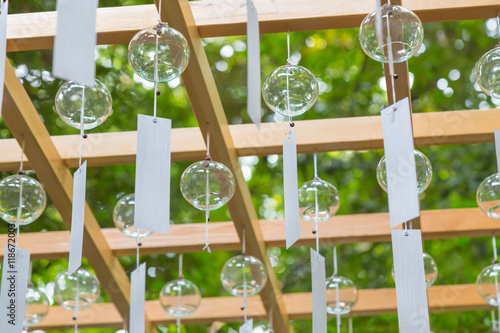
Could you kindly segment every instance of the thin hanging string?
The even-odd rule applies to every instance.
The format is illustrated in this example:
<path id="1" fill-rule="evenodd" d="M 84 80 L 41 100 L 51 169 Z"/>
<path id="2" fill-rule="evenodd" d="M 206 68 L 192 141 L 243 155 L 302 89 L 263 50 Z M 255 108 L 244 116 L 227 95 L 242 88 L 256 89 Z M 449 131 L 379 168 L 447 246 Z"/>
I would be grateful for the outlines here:
<path id="1" fill-rule="evenodd" d="M 340 299 L 339 283 L 337 281 L 336 288 L 336 303 L 337 323 L 337 333 L 340 333 L 341 321 L 341 317 L 339 305 Z M 337 255 L 337 248 L 335 245 L 333 250 L 334 268 L 334 276 L 336 277 L 338 276 Z"/>
<path id="2" fill-rule="evenodd" d="M 183 255 L 181 252 L 179 255 L 179 269 L 178 280 L 183 279 Z M 179 288 L 178 297 L 178 309 L 180 309 L 182 305 L 181 300 L 181 288 Z M 181 325 L 181 318 L 179 317 L 177 317 L 177 332 L 180 333 Z"/>
<path id="3" fill-rule="evenodd" d="M 16 240 L 15 238 L 16 253 L 18 252 L 20 233 L 20 221 L 22 213 L 22 209 L 24 205 L 23 194 L 23 187 L 24 183 L 21 178 L 20 180 L 19 205 L 17 209 L 16 224 Z M 20 167 L 18 173 L 18 175 L 22 175 L 24 174 L 23 165 L 24 156 L 25 144 L 25 139 L 24 135 L 23 135 L 21 143 L 21 150 Z"/>
<path id="4" fill-rule="evenodd" d="M 294 125 L 293 126 L 292 118 L 290 112 L 290 106 L 289 85 L 289 75 L 292 74 L 288 72 L 288 68 L 287 67 L 286 84 L 286 105 L 288 117 L 288 131 L 285 135 L 290 135 L 291 133 L 291 129 Z M 287 65 L 291 65 L 291 60 L 290 41 L 290 31 L 288 26 L 287 35 Z"/>
<path id="5" fill-rule="evenodd" d="M 207 138 L 206 142 L 207 146 L 207 152 L 205 160 L 206 162 L 206 191 L 205 193 L 206 197 L 205 208 L 206 232 L 205 236 L 206 240 L 206 244 L 204 248 L 202 249 L 204 250 L 206 249 L 211 254 L 211 250 L 209 246 L 210 243 L 208 239 L 208 224 L 210 220 L 210 185 L 209 180 L 210 170 L 209 168 L 211 159 L 210 154 L 210 135 L 209 126 L 207 123 Z"/>
<path id="6" fill-rule="evenodd" d="M 242 234 L 242 247 L 243 267 L 242 265 L 243 273 L 243 297 L 244 303 L 242 308 L 244 311 L 244 322 L 246 325 L 247 319 L 247 293 L 246 272 L 246 238 L 245 229 L 243 229 Z"/>
<path id="7" fill-rule="evenodd" d="M 162 0 L 159 0 L 158 15 L 158 22 L 162 22 L 161 18 L 162 4 Z"/>
<path id="8" fill-rule="evenodd" d="M 273 303 L 270 303 L 269 314 L 269 322 L 270 332 L 274 332 L 273 325 L 273 317 L 274 307 Z"/>
<path id="9" fill-rule="evenodd" d="M 158 74 L 158 56 L 159 48 L 158 33 L 156 33 L 155 40 L 155 50 L 154 77 L 154 91 L 155 89 L 154 98 L 154 116 L 153 121 L 156 122 L 157 110 L 157 98 L 160 94 L 158 83 L 159 79 Z"/>
<path id="10" fill-rule="evenodd" d="M 77 278 L 76 285 L 76 290 L 75 305 L 74 318 L 73 318 L 75 322 L 74 328 L 74 332 L 77 333 L 78 331 L 78 320 L 79 302 L 79 284 L 78 269 L 76 272 L 76 280 Z"/>
<path id="11" fill-rule="evenodd" d="M 351 315 L 349 318 L 349 333 L 353 333 L 353 319 Z"/>
<path id="12" fill-rule="evenodd" d="M 499 315 L 499 320 L 500 318 L 500 292 L 498 282 L 498 275 L 495 275 L 495 282 L 496 294 L 497 304 Z M 494 234 L 492 237 L 493 254 L 494 258 L 494 264 L 498 264 L 498 259 L 496 243 L 496 237 Z"/>
<path id="13" fill-rule="evenodd" d="M 395 75 L 394 70 L 394 65 L 392 44 L 392 40 L 390 30 L 389 14 L 387 14 L 387 18 L 386 22 L 387 28 L 387 40 L 389 67 L 389 71 L 391 79 L 392 97 L 393 104 L 397 103 L 396 102 L 395 84 L 394 75 Z"/>
<path id="14" fill-rule="evenodd" d="M 82 103 L 80 113 L 80 143 L 79 162 L 79 167 L 81 167 L 82 161 L 82 149 L 83 139 L 85 138 L 84 127 L 84 121 L 85 101 L 85 85 L 83 85 L 82 90 Z"/>
<path id="15" fill-rule="evenodd" d="M 137 230 L 136 245 L 136 268 L 138 268 L 140 264 L 140 257 L 139 259 L 140 253 L 140 246 L 142 245 L 140 241 L 140 230 Z"/>
<path id="16" fill-rule="evenodd" d="M 318 255 L 319 253 L 319 208 L 318 193 L 318 189 L 319 188 L 315 187 L 315 228 L 314 233 L 316 236 L 316 251 Z M 317 154 L 315 151 L 314 156 L 314 180 L 318 180 L 319 179 L 318 175 L 317 166 Z"/>
<path id="17" fill-rule="evenodd" d="M 495 310 L 492 309 L 491 311 L 492 323 L 492 329 L 493 329 L 497 328 L 495 316 Z"/>
<path id="18" fill-rule="evenodd" d="M 176 323 L 177 329 L 177 333 L 181 333 L 181 317 L 177 317 L 177 321 Z"/>

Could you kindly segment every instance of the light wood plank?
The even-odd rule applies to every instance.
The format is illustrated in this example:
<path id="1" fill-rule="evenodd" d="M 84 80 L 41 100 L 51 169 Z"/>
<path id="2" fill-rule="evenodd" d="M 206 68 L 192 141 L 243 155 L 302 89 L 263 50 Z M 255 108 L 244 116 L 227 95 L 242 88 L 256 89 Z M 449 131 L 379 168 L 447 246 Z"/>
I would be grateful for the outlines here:
<path id="1" fill-rule="evenodd" d="M 355 2 L 348 2 L 340 0 L 319 0 L 315 1 L 295 0 L 255 0 L 259 12 L 260 28 L 261 33 L 269 33 L 286 32 L 289 26 L 291 31 L 304 31 L 358 27 L 365 16 L 375 8 L 375 3 L 370 0 L 359 0 Z M 153 5 L 98 8 L 97 21 L 98 44 L 119 44 L 128 43 L 135 33 L 144 28 L 155 23 L 157 19 L 157 12 Z M 246 31 L 246 8 L 238 3 L 225 0 L 205 0 L 190 3 L 201 38 L 236 35 L 244 35 Z M 42 13 L 16 14 L 8 16 L 8 51 L 47 49 L 52 48 L 54 35 L 56 30 L 56 12 L 44 12 Z M 500 6 L 495 0 L 445 0 L 441 1 L 431 0 L 409 0 L 402 3 L 415 12 L 423 22 L 449 21 L 492 18 Z"/>
<path id="2" fill-rule="evenodd" d="M 381 121 L 379 116 L 367 116 L 334 119 L 295 121 L 300 133 L 297 138 L 298 152 L 304 153 L 350 150 L 383 149 Z M 500 120 L 500 114 L 496 109 L 486 110 L 452 111 L 413 114 L 415 146 L 427 146 L 494 142 L 493 132 Z M 89 166 L 103 166 L 135 163 L 137 132 L 103 133 L 90 133 L 83 144 L 83 157 L 88 160 Z M 229 130 L 233 139 L 237 156 L 264 156 L 282 153 L 283 134 L 287 124 L 263 123 L 259 132 L 253 124 L 230 125 Z M 179 128 L 172 130 L 172 161 L 197 160 L 203 159 L 207 150 L 199 128 Z M 52 140 L 67 167 L 78 167 L 79 135 L 64 135 L 62 136 L 53 136 Z M 18 143 L 13 139 L 0 140 L 0 171 L 16 171 L 19 166 L 20 149 Z M 26 169 L 31 167 L 26 158 Z"/>
<path id="3" fill-rule="evenodd" d="M 462 285 L 452 285 L 434 286 L 428 289 L 429 307 L 431 312 L 442 312 L 476 310 L 486 310 L 491 308 L 479 295 L 475 284 L 466 284 Z M 233 297 L 207 297 L 202 299 L 201 305 L 193 315 L 182 319 L 183 324 L 211 323 L 215 321 L 228 322 L 242 322 L 242 314 L 240 308 L 242 304 L 241 298 Z M 352 316 L 374 316 L 396 313 L 396 294 L 394 289 L 390 288 L 359 290 L 359 299 L 352 311 Z M 122 327 L 121 317 L 112 303 L 94 304 L 92 307 L 81 312 L 80 326 L 84 328 L 93 327 Z M 312 312 L 312 293 L 294 293 L 292 294 L 282 294 L 290 319 L 304 319 L 311 318 Z M 73 323 L 72 318 L 72 313 L 59 306 L 53 306 L 45 320 L 35 328 L 47 330 L 70 328 Z M 175 324 L 175 318 L 167 315 L 158 301 L 146 301 L 146 310 L 154 324 Z M 248 316 L 256 320 L 265 320 L 266 316 L 261 299 L 257 295 L 248 298 Z"/>
<path id="4" fill-rule="evenodd" d="M 7 125 L 18 142 L 25 140 L 25 154 L 31 161 L 38 177 L 44 185 L 47 192 L 69 229 L 71 225 L 72 195 L 73 185 L 73 177 L 61 158 L 52 141 L 49 134 L 19 79 L 16 76 L 13 68 L 8 61 L 6 67 L 4 100 L 3 105 L 3 116 Z M 98 223 L 88 205 L 85 206 L 84 254 L 95 270 L 99 279 L 107 293 L 116 305 L 122 315 L 127 316 L 130 299 L 130 282 L 121 265 L 113 254 L 102 233 Z"/>

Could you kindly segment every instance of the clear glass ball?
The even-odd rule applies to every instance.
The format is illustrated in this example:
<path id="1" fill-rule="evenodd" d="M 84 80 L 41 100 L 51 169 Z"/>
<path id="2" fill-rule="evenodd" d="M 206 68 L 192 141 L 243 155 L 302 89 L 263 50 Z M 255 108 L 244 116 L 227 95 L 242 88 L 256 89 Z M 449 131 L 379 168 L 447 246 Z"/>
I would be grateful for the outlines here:
<path id="1" fill-rule="evenodd" d="M 26 294 L 26 302 L 24 320 L 24 327 L 30 327 L 34 326 L 38 324 L 45 318 L 49 311 L 50 307 L 50 303 L 48 298 L 46 294 L 38 289 L 32 287 L 28 287 Z"/>
<path id="2" fill-rule="evenodd" d="M 265 102 L 272 111 L 284 116 L 297 116 L 303 114 L 313 106 L 318 98 L 319 88 L 318 82 L 314 75 L 307 69 L 301 66 L 287 64 L 276 69 L 267 76 L 262 87 L 262 94 Z"/>
<path id="3" fill-rule="evenodd" d="M 260 292 L 264 287 L 267 281 L 267 272 L 262 262 L 258 259 L 252 256 L 246 255 L 238 255 L 227 261 L 224 266 L 221 273 L 221 281 L 223 286 L 228 292 L 234 296 L 244 297 L 244 291 L 246 288 L 247 296 L 251 296 Z"/>
<path id="4" fill-rule="evenodd" d="M 151 82 L 155 82 L 155 68 L 156 42 L 158 39 L 158 82 L 168 82 L 180 76 L 188 65 L 190 55 L 190 51 L 188 43 L 184 36 L 178 31 L 168 26 L 168 23 L 159 23 L 139 31 L 129 43 L 128 52 L 128 60 L 135 73 L 144 79 Z"/>
<path id="5" fill-rule="evenodd" d="M 15 224 L 17 220 L 20 200 L 20 194 L 22 199 L 22 205 L 19 223 L 21 225 L 27 225 L 39 218 L 45 209 L 47 200 L 46 193 L 42 185 L 35 179 L 25 175 L 13 175 L 0 180 L 0 217 L 8 223 Z"/>
<path id="6" fill-rule="evenodd" d="M 432 166 L 428 158 L 421 152 L 417 150 L 414 150 L 415 158 L 415 162 L 417 177 L 417 190 L 419 195 L 425 191 L 431 183 L 433 170 L 432 171 Z M 377 179 L 379 184 L 384 191 L 387 192 L 387 182 L 386 161 L 385 154 L 380 161 L 377 167 Z"/>
<path id="7" fill-rule="evenodd" d="M 113 212 L 113 221 L 117 229 L 125 235 L 129 237 L 135 238 L 140 237 L 138 238 L 146 237 L 154 233 L 151 231 L 140 230 L 139 233 L 134 226 L 134 220 L 135 198 L 135 194 L 133 193 L 121 197 L 115 206 Z"/>
<path id="8" fill-rule="evenodd" d="M 75 128 L 80 129 L 81 125 L 81 114 L 83 91 L 85 89 L 84 98 L 84 129 L 87 130 L 95 128 L 104 122 L 112 113 L 112 97 L 105 85 L 96 78 L 94 87 L 86 87 L 79 83 L 72 81 L 68 81 L 61 86 L 56 94 L 55 101 L 55 110 L 62 120 L 67 124 Z"/>
<path id="9" fill-rule="evenodd" d="M 164 310 L 171 316 L 180 317 L 188 316 L 194 313 L 198 308 L 201 302 L 201 294 L 197 286 L 190 281 L 185 279 L 179 278 L 165 284 L 160 293 L 159 301 Z"/>
<path id="10" fill-rule="evenodd" d="M 476 195 L 476 200 L 479 207 L 484 213 L 491 217 L 496 219 L 500 219 L 500 175 L 497 173 L 491 175 L 482 181 L 478 188 Z"/>
<path id="11" fill-rule="evenodd" d="M 224 164 L 210 160 L 203 160 L 195 163 L 188 167 L 183 173 L 181 177 L 180 187 L 182 195 L 191 205 L 200 210 L 205 210 L 206 206 L 206 193 L 207 179 L 209 184 L 209 210 L 214 210 L 220 208 L 232 198 L 235 190 L 235 179 L 231 171 Z"/>
<path id="12" fill-rule="evenodd" d="M 327 313 L 333 315 L 342 314 L 340 315 L 348 314 L 357 302 L 358 298 L 358 290 L 355 284 L 349 279 L 345 277 L 339 276 L 330 276 L 326 281 L 327 295 Z M 337 308 L 337 289 L 339 296 L 339 302 Z"/>
<path id="13" fill-rule="evenodd" d="M 331 184 L 318 178 L 316 178 L 303 184 L 299 189 L 298 196 L 299 194 L 299 210 L 303 219 L 310 222 L 316 222 L 316 199 L 317 201 L 318 211 L 317 222 L 324 222 L 330 219 L 338 210 L 340 206 L 340 200 L 338 190 Z"/>
<path id="14" fill-rule="evenodd" d="M 486 302 L 492 306 L 497 307 L 498 305 L 496 286 L 496 282 L 500 283 L 500 275 L 499 277 L 500 269 L 500 264 L 496 263 L 489 266 L 482 270 L 477 279 L 476 283 L 478 291 L 481 296 Z"/>
<path id="15" fill-rule="evenodd" d="M 428 288 L 432 286 L 436 280 L 438 276 L 438 268 L 436 263 L 432 257 L 428 254 L 427 253 L 423 253 L 424 271 L 426 288 Z M 395 276 L 394 266 L 393 265 L 392 272 L 392 277 L 394 280 Z"/>
<path id="16" fill-rule="evenodd" d="M 388 56 L 389 52 L 388 48 L 389 44 L 388 39 L 389 35 L 388 30 L 388 24 L 389 28 L 392 48 L 393 60 L 397 64 L 405 61 L 412 57 L 419 49 L 423 41 L 424 33 L 423 25 L 418 17 L 411 11 L 401 6 L 397 5 L 384 4 L 381 8 L 381 35 L 377 34 L 377 28 L 375 23 L 377 11 L 368 14 L 362 22 L 359 33 L 359 38 L 363 51 L 370 57 L 377 61 L 384 63 L 390 62 Z"/>
<path id="17" fill-rule="evenodd" d="M 92 273 L 80 267 L 76 272 L 69 276 L 67 271 L 60 273 L 56 278 L 54 282 L 54 298 L 62 307 L 68 310 L 75 310 L 76 305 L 76 295 L 78 290 L 78 310 L 89 308 L 93 304 L 94 304 L 100 295 L 100 285 L 98 280 Z"/>
<path id="18" fill-rule="evenodd" d="M 475 69 L 475 76 L 478 84 L 482 91 L 491 97 L 500 98 L 500 47 L 496 47 L 488 52 L 482 56 L 476 64 Z"/>

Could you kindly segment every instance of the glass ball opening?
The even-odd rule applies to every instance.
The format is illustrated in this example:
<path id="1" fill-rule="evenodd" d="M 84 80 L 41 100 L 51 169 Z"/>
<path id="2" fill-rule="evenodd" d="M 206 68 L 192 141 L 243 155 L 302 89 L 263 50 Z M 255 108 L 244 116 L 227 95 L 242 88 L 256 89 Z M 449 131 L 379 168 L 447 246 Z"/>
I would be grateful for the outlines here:
<path id="1" fill-rule="evenodd" d="M 336 315 L 338 314 L 343 315 L 348 314 L 357 302 L 358 298 L 358 290 L 355 284 L 349 279 L 345 277 L 341 276 L 337 276 L 333 275 L 326 280 L 327 295 L 327 313 L 332 315 Z M 337 304 L 337 291 L 338 289 L 339 298 L 338 307 Z"/>
<path id="2" fill-rule="evenodd" d="M 319 90 L 319 85 L 315 76 L 307 69 L 298 65 L 284 65 L 276 69 L 268 75 L 264 82 L 262 89 L 262 94 L 265 102 L 272 111 L 284 116 L 297 116 L 303 114 L 313 106 L 318 98 Z"/>
<path id="3" fill-rule="evenodd" d="M 318 178 L 316 178 L 303 184 L 299 189 L 299 210 L 303 219 L 309 222 L 316 222 L 316 218 L 318 223 L 324 222 L 328 220 L 337 213 L 340 206 L 340 198 L 337 189 L 331 184 Z M 316 199 L 318 208 L 316 217 Z"/>
<path id="4" fill-rule="evenodd" d="M 476 283 L 479 293 L 484 300 L 489 304 L 496 307 L 498 306 L 498 303 L 496 283 L 500 281 L 500 264 L 496 263 L 489 266 L 482 270 L 477 279 Z"/>
<path id="5" fill-rule="evenodd" d="M 488 52 L 482 56 L 476 64 L 475 69 L 475 76 L 478 84 L 482 91 L 486 94 L 492 97 L 500 98 L 500 47 L 496 47 Z"/>
<path id="6" fill-rule="evenodd" d="M 200 210 L 205 210 L 206 206 L 206 195 L 207 177 L 209 185 L 209 210 L 214 210 L 219 208 L 226 204 L 233 196 L 235 189 L 235 179 L 231 171 L 224 164 L 210 160 L 206 160 L 197 162 L 188 167 L 183 173 L 181 177 L 180 187 L 182 195 L 191 205 Z"/>
<path id="7" fill-rule="evenodd" d="M 368 56 L 377 61 L 384 63 L 389 63 L 389 45 L 392 45 L 393 62 L 398 63 L 403 62 L 407 60 L 417 53 L 423 41 L 424 33 L 423 26 L 419 18 L 411 11 L 401 6 L 397 5 L 384 4 L 381 8 L 381 17 L 382 21 L 381 28 L 381 36 L 378 35 L 376 23 L 377 11 L 371 13 L 362 21 L 359 33 L 359 40 L 363 50 Z M 389 33 L 391 38 L 390 43 L 388 39 Z"/>
<path id="8" fill-rule="evenodd" d="M 423 193 L 427 189 L 431 182 L 433 173 L 432 166 L 428 158 L 421 152 L 414 149 L 416 171 L 417 175 L 417 190 L 419 195 Z M 377 167 L 377 180 L 381 188 L 387 193 L 387 180 L 386 161 L 385 154 L 380 161 Z"/>
<path id="9" fill-rule="evenodd" d="M 491 175 L 482 181 L 478 188 L 476 195 L 476 200 L 479 207 L 484 213 L 490 217 L 497 219 L 500 219 L 500 175 L 496 173 Z"/>
<path id="10" fill-rule="evenodd" d="M 432 286 L 435 282 L 438 276 L 438 268 L 436 263 L 432 257 L 428 254 L 427 253 L 423 253 L 424 272 L 425 276 L 425 280 L 426 288 L 428 288 Z M 392 272 L 391 274 L 393 279 L 395 279 L 395 274 L 394 265 L 392 268 Z"/>
<path id="11" fill-rule="evenodd" d="M 48 298 L 46 294 L 38 289 L 32 287 L 28 287 L 26 294 L 26 300 L 24 320 L 24 326 L 31 327 L 36 325 L 43 321 L 50 309 L 50 303 Z"/>
<path id="12" fill-rule="evenodd" d="M 171 281 L 164 285 L 160 293 L 159 301 L 164 310 L 171 316 L 180 317 L 189 316 L 197 310 L 201 302 L 201 294 L 197 286 L 190 281 L 180 278 L 179 279 Z"/>
<path id="13" fill-rule="evenodd" d="M 78 290 L 78 309 L 81 310 L 89 307 L 94 304 L 100 295 L 100 285 L 98 279 L 91 273 L 85 269 L 79 268 L 76 272 L 69 276 L 67 271 L 60 273 L 56 278 L 54 282 L 54 298 L 62 307 L 68 310 L 75 310 L 77 303 L 76 295 Z"/>
<path id="14" fill-rule="evenodd" d="M 221 281 L 224 288 L 233 296 L 243 297 L 246 288 L 247 296 L 255 295 L 261 291 L 267 282 L 267 273 L 264 266 L 260 260 L 252 256 L 246 255 L 239 255 L 232 258 L 226 262 L 222 270 L 221 277 Z"/>
<path id="15" fill-rule="evenodd" d="M 178 31 L 168 26 L 168 24 L 161 22 L 156 25 L 146 28 L 138 32 L 132 39 L 129 44 L 128 51 L 128 60 L 135 73 L 147 81 L 154 82 L 155 76 L 156 41 L 158 41 L 158 65 L 157 63 L 158 82 L 168 82 L 173 80 L 180 76 L 186 68 L 188 64 L 190 56 L 190 49 L 187 41 L 183 35 Z"/>
<path id="16" fill-rule="evenodd" d="M 81 125 L 81 117 L 82 99 L 84 94 L 84 129 L 87 130 L 93 129 L 103 123 L 112 113 L 112 98 L 110 93 L 103 83 L 96 79 L 94 87 L 86 87 L 79 83 L 72 81 L 68 81 L 61 86 L 56 94 L 55 101 L 55 110 L 62 120 L 67 124 L 75 128 L 80 129 Z"/>
<path id="17" fill-rule="evenodd" d="M 33 178 L 25 175 L 13 175 L 0 180 L 0 218 L 9 223 L 15 224 L 17 220 L 20 200 L 20 194 L 22 199 L 22 206 L 20 212 L 19 225 L 26 225 L 32 223 L 41 216 L 46 206 L 47 199 L 45 190 L 39 182 Z"/>
<path id="18" fill-rule="evenodd" d="M 115 206 L 113 212 L 113 221 L 117 229 L 121 232 L 126 236 L 134 238 L 141 238 L 146 237 L 154 233 L 151 231 L 142 230 L 138 231 L 134 226 L 135 194 L 132 193 L 121 197 Z M 169 224 L 169 221 L 164 222 Z"/>

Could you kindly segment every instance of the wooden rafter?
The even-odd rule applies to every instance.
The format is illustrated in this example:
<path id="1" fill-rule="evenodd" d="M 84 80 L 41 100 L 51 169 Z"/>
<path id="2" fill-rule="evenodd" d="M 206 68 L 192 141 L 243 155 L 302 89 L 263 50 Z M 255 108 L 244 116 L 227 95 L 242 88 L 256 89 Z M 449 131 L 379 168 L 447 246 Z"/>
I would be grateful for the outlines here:
<path id="1" fill-rule="evenodd" d="M 61 215 L 64 222 L 70 228 L 71 222 L 73 177 L 61 158 L 52 141 L 48 132 L 20 81 L 17 77 L 11 63 L 6 61 L 5 87 L 4 91 L 3 116 L 7 125 L 18 142 L 25 140 L 25 152 L 27 156 L 55 206 Z M 85 213 L 84 240 L 84 254 L 94 269 L 104 289 L 110 297 L 123 317 L 128 317 L 130 298 L 130 282 L 121 265 L 111 250 L 90 208 L 86 204 Z M 149 320 L 147 321 L 147 329 L 152 330 Z"/>
<path id="2" fill-rule="evenodd" d="M 340 0 L 319 0 L 314 2 L 305 0 L 255 0 L 259 13 L 261 33 L 269 33 L 286 32 L 288 27 L 293 31 L 301 31 L 359 27 L 360 23 L 368 13 L 375 9 L 375 3 L 371 0 L 360 0 L 353 2 L 347 2 Z M 151 5 L 99 8 L 97 20 L 98 44 L 127 44 L 137 31 L 155 23 L 157 18 L 157 10 Z M 205 0 L 190 3 L 201 38 L 234 35 L 242 35 L 246 33 L 246 10 L 236 3 L 218 0 Z M 9 15 L 8 28 L 8 51 L 47 49 L 52 48 L 56 27 L 56 12 L 51 12 Z M 452 0 L 428 1 L 406 0 L 402 4 L 415 11 L 423 22 L 449 21 L 492 18 L 500 8 L 500 4 L 491 0 Z"/>
<path id="3" fill-rule="evenodd" d="M 452 285 L 434 286 L 428 289 L 430 312 L 438 312 L 477 310 L 484 310 L 492 308 L 478 295 L 476 284 L 465 284 L 463 285 Z M 200 307 L 193 315 L 183 318 L 184 324 L 211 323 L 215 321 L 228 322 L 237 322 L 242 321 L 240 307 L 241 303 L 238 298 L 230 297 L 213 297 L 211 298 L 203 298 Z M 371 316 L 396 313 L 396 294 L 394 289 L 390 288 L 385 289 L 368 289 L 359 291 L 359 300 L 351 312 L 352 316 Z M 93 308 L 82 311 L 81 327 L 121 327 L 120 317 L 113 304 L 107 303 L 96 304 Z M 311 293 L 295 293 L 291 294 L 282 294 L 290 319 L 301 319 L 310 318 L 312 313 L 312 298 Z M 52 307 L 47 318 L 36 328 L 43 329 L 60 329 L 68 327 L 72 324 L 71 313 L 59 307 Z M 162 308 L 158 301 L 146 301 L 147 312 L 154 324 L 175 324 L 175 318 L 168 316 Z M 248 306 L 249 316 L 258 321 L 266 318 L 262 302 L 257 295 L 249 298 Z"/>
<path id="4" fill-rule="evenodd" d="M 333 119 L 295 121 L 296 126 L 300 131 L 297 141 L 298 153 L 306 153 L 349 150 L 383 149 L 381 121 L 379 116 L 365 116 Z M 494 142 L 493 130 L 500 121 L 500 114 L 497 109 L 485 110 L 451 111 L 413 114 L 415 146 L 427 146 Z M 87 159 L 89 166 L 102 166 L 135 163 L 137 132 L 118 132 L 116 133 L 91 133 L 84 143 L 83 156 Z M 282 153 L 282 142 L 286 124 L 263 123 L 259 132 L 253 124 L 229 125 L 229 131 L 232 136 L 237 156 L 249 156 L 253 155 L 264 156 Z M 199 128 L 177 128 L 172 131 L 172 161 L 197 160 L 204 158 L 207 149 Z M 78 167 L 78 147 L 79 135 L 52 136 L 54 144 L 67 167 Z M 13 139 L 0 140 L 0 171 L 14 171 L 18 168 L 20 152 L 19 144 Z M 26 158 L 27 168 L 31 166 Z"/>
<path id="5" fill-rule="evenodd" d="M 235 176 L 236 189 L 234 195 L 227 205 L 240 238 L 246 237 L 246 247 L 248 254 L 256 257 L 262 261 L 268 273 L 268 280 L 266 285 L 260 293 L 263 302 L 268 312 L 273 314 L 274 329 L 278 333 L 294 332 L 287 316 L 281 295 L 280 286 L 274 270 L 270 263 L 249 189 L 243 176 L 236 151 L 222 104 L 198 30 L 196 26 L 189 0 L 165 0 L 161 9 L 161 17 L 168 22 L 170 26 L 178 30 L 187 38 L 191 51 L 191 58 L 188 66 L 182 76 L 192 107 L 204 138 L 209 128 L 210 136 L 216 144 L 211 145 L 210 151 L 213 158 L 229 167 Z"/>

